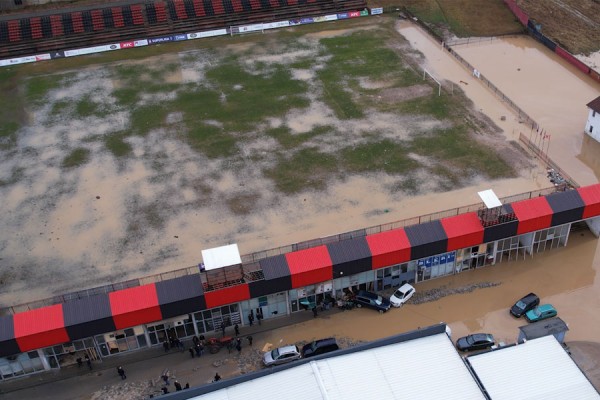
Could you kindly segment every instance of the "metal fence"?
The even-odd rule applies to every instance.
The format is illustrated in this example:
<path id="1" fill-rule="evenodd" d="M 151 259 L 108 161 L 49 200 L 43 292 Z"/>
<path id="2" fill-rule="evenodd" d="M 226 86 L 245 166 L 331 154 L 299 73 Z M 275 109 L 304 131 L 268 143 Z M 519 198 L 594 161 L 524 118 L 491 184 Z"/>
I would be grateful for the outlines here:
<path id="1" fill-rule="evenodd" d="M 281 255 L 291 252 L 310 248 L 364 236 L 428 222 L 469 212 L 475 212 L 483 208 L 483 203 L 477 203 L 447 210 L 370 227 L 320 238 L 310 240 L 244 255 L 241 257 L 243 265 L 256 263 L 261 260 L 272 256 Z M 193 274 L 199 274 L 199 266 L 191 266 L 185 268 L 126 281 L 74 292 L 23 304 L 0 309 L 0 315 L 12 314 L 51 305 L 58 304 L 68 301 L 143 285 Z M 556 191 L 556 187 L 547 188 L 528 192 L 501 198 L 503 204 L 509 203 L 547 195 Z"/>

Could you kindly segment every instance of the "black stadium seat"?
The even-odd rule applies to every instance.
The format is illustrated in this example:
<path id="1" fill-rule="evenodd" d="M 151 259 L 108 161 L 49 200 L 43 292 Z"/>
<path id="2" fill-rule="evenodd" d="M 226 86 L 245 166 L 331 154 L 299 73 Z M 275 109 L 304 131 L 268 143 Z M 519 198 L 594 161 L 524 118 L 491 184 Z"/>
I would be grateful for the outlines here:
<path id="1" fill-rule="evenodd" d="M 65 35 L 70 35 L 74 33 L 74 31 L 72 19 L 71 14 L 63 14 L 62 17 L 63 26 Z"/>
<path id="2" fill-rule="evenodd" d="M 83 11 L 82 14 L 83 28 L 85 32 L 91 32 L 94 30 L 93 27 L 91 12 L 89 11 Z"/>
<path id="3" fill-rule="evenodd" d="M 197 16 L 196 15 L 192 0 L 184 0 L 184 4 L 185 10 L 188 16 L 192 18 Z"/>
<path id="4" fill-rule="evenodd" d="M 169 13 L 169 17 L 170 19 L 175 21 L 178 19 L 176 11 L 175 6 L 172 0 L 168 0 L 167 2 L 167 6 Z"/>
<path id="5" fill-rule="evenodd" d="M 50 38 L 53 36 L 52 31 L 51 20 L 49 16 L 45 16 L 41 17 L 41 24 L 42 34 L 43 38 Z"/>
<path id="6" fill-rule="evenodd" d="M 112 11 L 110 8 L 106 8 L 102 10 L 102 18 L 103 16 L 104 25 L 106 29 L 110 29 L 115 27 L 113 18 L 112 17 Z"/>
<path id="7" fill-rule="evenodd" d="M 130 6 L 123 6 L 122 9 L 123 19 L 125 26 L 132 26 L 133 24 L 133 17 L 132 12 Z"/>
<path id="8" fill-rule="evenodd" d="M 146 3 L 145 6 L 147 20 L 149 24 L 156 24 L 157 22 L 157 18 L 156 9 L 154 3 Z"/>
<path id="9" fill-rule="evenodd" d="M 8 34 L 8 26 L 7 22 L 3 21 L 0 21 L 0 43 L 4 43 L 9 41 Z"/>
<path id="10" fill-rule="evenodd" d="M 32 39 L 31 28 L 30 22 L 28 18 L 24 18 L 20 20 L 21 36 L 22 40 L 30 40 Z"/>

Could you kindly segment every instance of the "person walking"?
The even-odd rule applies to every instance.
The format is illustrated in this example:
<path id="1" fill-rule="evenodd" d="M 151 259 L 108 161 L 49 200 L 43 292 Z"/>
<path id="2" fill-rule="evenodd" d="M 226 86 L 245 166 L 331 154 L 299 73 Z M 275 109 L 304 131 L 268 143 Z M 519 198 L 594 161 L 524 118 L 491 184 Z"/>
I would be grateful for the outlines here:
<path id="1" fill-rule="evenodd" d="M 258 308 L 257 313 L 257 318 L 256 316 L 259 325 L 261 325 L 261 322 L 263 318 L 262 308 Z"/>
<path id="2" fill-rule="evenodd" d="M 241 346 L 241 339 L 239 338 L 237 338 L 236 343 L 236 347 L 235 345 L 237 352 L 238 350 L 238 354 L 242 353 L 241 352 L 242 347 Z"/>
<path id="3" fill-rule="evenodd" d="M 192 359 L 193 357 L 194 359 L 195 355 L 194 348 L 190 347 L 188 350 Z"/>
<path id="4" fill-rule="evenodd" d="M 188 384 L 187 382 L 184 388 L 185 389 L 189 389 L 190 387 L 189 381 Z"/>
<path id="5" fill-rule="evenodd" d="M 177 391 L 181 391 L 182 389 L 182 387 L 180 383 L 176 380 L 174 382 L 174 386 L 176 390 Z"/>
<path id="6" fill-rule="evenodd" d="M 248 340 L 249 346 L 252 346 L 253 341 L 253 337 L 250 335 L 249 335 L 245 338 Z"/>
<path id="7" fill-rule="evenodd" d="M 122 380 L 125 380 L 126 378 L 126 374 L 122 366 L 119 366 L 117 369 L 117 371 Z"/>
<path id="8" fill-rule="evenodd" d="M 213 382 L 217 382 L 221 380 L 222 379 L 220 375 L 217 373 L 219 372 L 217 372 L 214 377 Z"/>
<path id="9" fill-rule="evenodd" d="M 226 336 L 225 335 L 225 331 L 226 327 L 224 321 L 221 323 L 221 327 L 222 337 Z"/>
<path id="10" fill-rule="evenodd" d="M 167 387 L 165 386 L 164 385 L 161 389 L 163 393 L 164 394 L 168 394 L 169 392 Z"/>
<path id="11" fill-rule="evenodd" d="M 235 324 L 234 328 L 235 332 L 235 335 L 238 336 L 239 336 L 240 333 L 238 324 Z"/>
<path id="12" fill-rule="evenodd" d="M 92 363 L 90 358 L 88 354 L 85 354 L 85 358 L 87 366 L 88 366 L 89 370 L 92 370 Z"/>
<path id="13" fill-rule="evenodd" d="M 83 364 L 82 358 L 80 357 L 79 356 L 76 360 L 78 367 L 79 368 L 81 368 Z"/>
<path id="14" fill-rule="evenodd" d="M 251 326 L 253 325 L 254 317 L 252 310 L 248 315 L 249 325 Z"/>
<path id="15" fill-rule="evenodd" d="M 170 348 L 168 341 L 165 339 L 163 342 L 163 347 L 165 352 L 168 352 Z"/>
<path id="16" fill-rule="evenodd" d="M 316 318 L 318 314 L 316 305 L 315 306 L 314 305 L 312 309 L 313 315 L 313 317 Z"/>

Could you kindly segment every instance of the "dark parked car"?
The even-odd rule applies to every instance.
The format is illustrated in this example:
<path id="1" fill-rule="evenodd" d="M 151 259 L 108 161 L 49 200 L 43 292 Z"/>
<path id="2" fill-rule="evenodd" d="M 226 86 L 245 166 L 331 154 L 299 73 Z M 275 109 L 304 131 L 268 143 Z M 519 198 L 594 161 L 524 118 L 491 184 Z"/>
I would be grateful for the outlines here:
<path id="1" fill-rule="evenodd" d="M 518 301 L 511 307 L 510 312 L 515 317 L 519 318 L 524 315 L 527 311 L 531 310 L 539 305 L 540 301 L 539 297 L 533 293 L 529 293 L 529 294 L 525 296 Z"/>
<path id="2" fill-rule="evenodd" d="M 456 346 L 459 350 L 464 351 L 480 350 L 485 349 L 492 347 L 495 343 L 494 337 L 490 334 L 478 333 L 459 338 L 456 343 Z"/>
<path id="3" fill-rule="evenodd" d="M 382 313 L 390 309 L 391 305 L 389 299 L 384 298 L 374 293 L 362 290 L 356 294 L 354 301 L 355 301 L 357 307 L 361 307 L 363 306 L 370 307 Z"/>
<path id="4" fill-rule="evenodd" d="M 322 354 L 334 351 L 340 349 L 336 342 L 335 338 L 327 338 L 325 339 L 316 340 L 303 346 L 302 351 L 302 357 L 305 358 Z"/>

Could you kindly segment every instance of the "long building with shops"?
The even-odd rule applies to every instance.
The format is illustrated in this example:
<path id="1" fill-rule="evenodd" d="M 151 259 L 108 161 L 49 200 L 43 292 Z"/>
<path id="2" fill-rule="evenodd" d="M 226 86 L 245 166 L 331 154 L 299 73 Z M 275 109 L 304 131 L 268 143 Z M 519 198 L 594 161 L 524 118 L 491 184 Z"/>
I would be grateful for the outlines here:
<path id="1" fill-rule="evenodd" d="M 598 237 L 600 230 L 600 184 L 557 192 L 507 204 L 371 234 L 359 235 L 261 259 L 255 262 L 237 264 L 215 269 L 198 268 L 198 272 L 166 280 L 83 297 L 0 317 L 0 372 L 2 380 L 69 365 L 84 354 L 95 360 L 161 344 L 168 337 L 186 338 L 218 331 L 222 325 L 247 324 L 249 315 L 260 315 L 266 319 L 285 316 L 303 310 L 302 304 L 317 303 L 340 297 L 345 290 L 367 289 L 376 291 L 399 286 L 406 282 L 416 283 L 469 270 L 505 262 L 566 245 L 574 224 L 586 226 Z"/>

